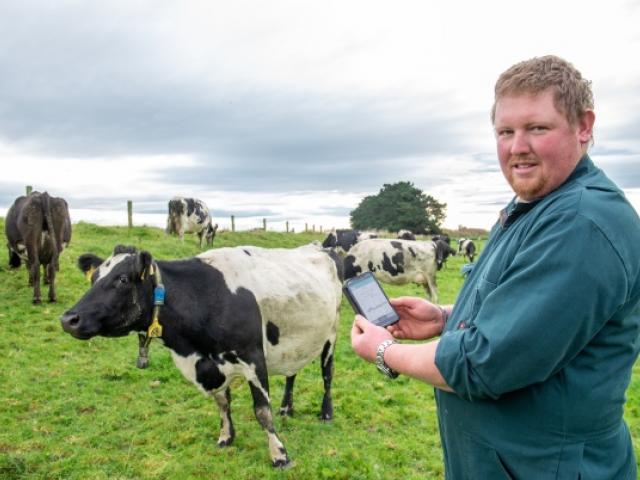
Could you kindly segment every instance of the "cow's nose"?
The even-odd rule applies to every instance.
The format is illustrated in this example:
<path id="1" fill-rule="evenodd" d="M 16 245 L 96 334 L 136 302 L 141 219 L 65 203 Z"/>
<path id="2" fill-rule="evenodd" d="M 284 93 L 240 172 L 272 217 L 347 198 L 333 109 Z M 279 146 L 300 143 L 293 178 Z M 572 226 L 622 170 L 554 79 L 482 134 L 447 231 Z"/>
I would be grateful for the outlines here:
<path id="1" fill-rule="evenodd" d="M 69 311 L 63 314 L 60 318 L 63 330 L 68 333 L 73 333 L 77 328 L 80 322 L 80 317 L 77 313 Z"/>

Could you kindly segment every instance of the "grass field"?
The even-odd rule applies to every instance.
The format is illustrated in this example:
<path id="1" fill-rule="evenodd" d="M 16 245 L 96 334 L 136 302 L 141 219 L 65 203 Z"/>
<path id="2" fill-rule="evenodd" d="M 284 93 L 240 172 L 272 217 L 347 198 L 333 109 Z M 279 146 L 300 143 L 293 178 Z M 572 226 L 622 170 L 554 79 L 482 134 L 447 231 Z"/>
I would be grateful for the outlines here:
<path id="1" fill-rule="evenodd" d="M 117 243 L 133 245 L 150 251 L 157 259 L 174 259 L 198 254 L 196 238 L 188 236 L 183 244 L 154 227 L 101 227 L 83 223 L 75 224 L 71 246 L 62 254 L 58 282 L 58 303 L 32 306 L 26 270 L 9 271 L 6 256 L 0 259 L 0 479 L 193 479 L 216 478 L 241 479 L 383 479 L 444 478 L 432 387 L 404 377 L 391 381 L 384 379 L 373 366 L 362 361 L 350 350 L 349 332 L 354 314 L 343 300 L 333 387 L 335 420 L 325 425 L 317 420 L 323 392 L 318 360 L 304 368 L 296 379 L 294 418 L 275 418 L 276 429 L 292 457 L 293 466 L 283 472 L 270 467 L 266 438 L 255 419 L 248 387 L 240 381 L 234 388 L 232 409 L 237 435 L 233 446 L 223 449 L 216 447 L 220 419 L 214 402 L 200 393 L 174 367 L 168 351 L 158 343 L 151 344 L 150 365 L 146 370 L 136 369 L 137 337 L 78 341 L 62 331 L 58 316 L 78 300 L 89 285 L 75 266 L 77 255 L 89 251 L 107 257 Z M 253 245 L 269 247 L 295 247 L 323 237 L 320 233 L 220 232 L 214 246 Z M 463 260 L 453 256 L 437 278 L 441 303 L 453 302 L 463 280 L 458 272 Z M 636 363 L 626 411 L 638 455 L 640 451 L 640 368 Z M 272 404 L 279 406 L 284 383 L 281 377 L 270 378 Z M 390 297 L 403 294 L 424 295 L 421 287 L 385 287 Z M 4 223 L 0 218 L 1 240 L 4 246 Z"/>

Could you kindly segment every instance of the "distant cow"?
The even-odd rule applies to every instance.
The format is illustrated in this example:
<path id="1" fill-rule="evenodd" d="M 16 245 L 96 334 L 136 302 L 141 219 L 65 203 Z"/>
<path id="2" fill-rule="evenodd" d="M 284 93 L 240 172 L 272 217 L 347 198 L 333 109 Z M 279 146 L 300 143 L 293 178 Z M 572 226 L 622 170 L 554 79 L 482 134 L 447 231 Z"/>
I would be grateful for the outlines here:
<path id="1" fill-rule="evenodd" d="M 397 236 L 398 239 L 409 240 L 416 240 L 416 236 L 415 235 L 412 231 L 406 229 L 402 229 L 398 231 Z"/>
<path id="2" fill-rule="evenodd" d="M 18 197 L 8 211 L 5 223 L 5 233 L 8 241 L 9 263 L 12 268 L 18 268 L 23 260 L 26 264 L 29 274 L 29 285 L 33 287 L 33 304 L 41 304 L 40 273 L 40 266 L 44 267 L 45 283 L 49 284 L 48 298 L 51 303 L 57 300 L 55 289 L 55 274 L 59 269 L 59 255 L 70 241 L 71 237 L 71 223 L 67 203 L 63 198 L 52 197 L 47 193 L 32 192 L 31 195 Z"/>
<path id="3" fill-rule="evenodd" d="M 333 229 L 327 236 L 323 242 L 321 247 L 332 249 L 342 256 L 346 254 L 353 245 L 360 241 L 368 239 L 377 238 L 377 234 L 373 232 L 362 232 L 358 230 L 350 229 Z"/>
<path id="4" fill-rule="evenodd" d="M 92 275 L 93 285 L 78 302 L 61 317 L 62 329 L 79 339 L 88 339 L 98 335 L 110 337 L 124 336 L 131 332 L 146 332 L 152 336 L 155 316 L 161 328 L 160 336 L 163 344 L 169 348 L 177 368 L 201 390 L 214 398 L 221 412 L 221 427 L 218 446 L 230 446 L 235 436 L 230 410 L 230 386 L 234 378 L 244 377 L 250 385 L 256 419 L 266 431 L 272 464 L 279 467 L 290 463 L 286 450 L 274 429 L 270 404 L 268 375 L 278 374 L 286 376 L 285 394 L 279 411 L 283 415 L 293 414 L 293 380 L 300 369 L 319 356 L 324 384 L 324 393 L 320 417 L 323 421 L 333 419 L 331 389 L 336 332 L 341 300 L 341 282 L 336 255 L 313 245 L 292 249 L 265 249 L 251 246 L 210 250 L 192 258 L 174 261 L 155 261 L 150 253 L 129 247 L 116 247 L 112 256 L 105 260 Z M 153 300 L 161 297 L 159 284 L 164 285 L 164 302 Z"/>
<path id="5" fill-rule="evenodd" d="M 473 262 L 475 255 L 476 249 L 475 245 L 471 239 L 460 238 L 459 240 L 458 253 L 468 258 L 471 263 Z"/>
<path id="6" fill-rule="evenodd" d="M 366 271 L 371 271 L 382 282 L 398 285 L 413 283 L 421 284 L 424 288 L 427 296 L 437 303 L 436 272 L 438 268 L 435 242 L 427 242 L 404 240 L 372 239 L 360 242 L 353 246 L 344 259 L 344 278 L 348 279 Z"/>
<path id="7" fill-rule="evenodd" d="M 447 258 L 451 255 L 456 256 L 456 250 L 452 248 L 449 244 L 442 240 L 439 239 L 433 242 L 436 248 L 436 259 L 438 270 L 440 270 L 446 262 Z"/>
<path id="8" fill-rule="evenodd" d="M 208 208 L 204 202 L 198 199 L 192 198 L 175 197 L 169 201 L 166 234 L 177 234 L 182 242 L 184 239 L 184 233 L 194 233 L 198 234 L 200 249 L 203 245 L 203 239 L 206 239 L 207 246 L 212 246 L 218 225 L 213 223 Z"/>

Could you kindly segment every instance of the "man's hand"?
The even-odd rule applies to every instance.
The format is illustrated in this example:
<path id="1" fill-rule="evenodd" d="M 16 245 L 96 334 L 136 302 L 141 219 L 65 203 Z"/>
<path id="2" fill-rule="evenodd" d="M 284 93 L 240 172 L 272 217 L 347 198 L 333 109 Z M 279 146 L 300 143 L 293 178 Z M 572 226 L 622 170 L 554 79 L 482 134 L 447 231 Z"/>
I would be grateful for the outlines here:
<path id="1" fill-rule="evenodd" d="M 386 340 L 393 338 L 391 334 L 384 328 L 376 325 L 370 322 L 360 315 L 356 315 L 352 328 L 351 335 L 351 339 L 352 347 L 358 356 L 370 362 L 374 362 L 379 344 Z"/>
<path id="2" fill-rule="evenodd" d="M 440 334 L 444 327 L 443 317 L 441 308 L 423 299 L 415 297 L 398 297 L 390 300 L 391 305 L 395 308 L 400 318 L 398 322 L 386 328 L 395 338 L 404 339 L 422 340 L 431 338 Z"/>

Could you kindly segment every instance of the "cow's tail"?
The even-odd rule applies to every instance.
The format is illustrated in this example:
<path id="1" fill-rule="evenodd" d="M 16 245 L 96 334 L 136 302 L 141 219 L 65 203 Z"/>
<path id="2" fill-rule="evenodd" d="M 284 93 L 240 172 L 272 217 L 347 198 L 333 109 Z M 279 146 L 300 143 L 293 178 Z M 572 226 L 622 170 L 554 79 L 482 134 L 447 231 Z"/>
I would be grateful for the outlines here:
<path id="1" fill-rule="evenodd" d="M 59 270 L 59 249 L 51 208 L 51 199 L 47 192 L 45 192 L 41 195 L 43 212 L 46 225 L 50 238 L 52 249 L 52 256 L 51 261 L 54 266 L 55 270 Z"/>

